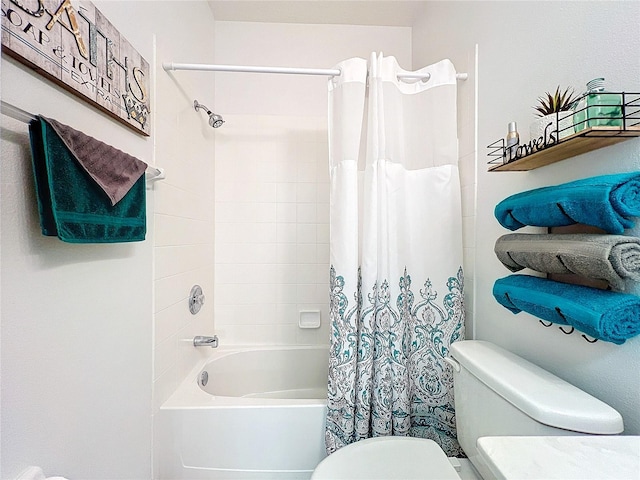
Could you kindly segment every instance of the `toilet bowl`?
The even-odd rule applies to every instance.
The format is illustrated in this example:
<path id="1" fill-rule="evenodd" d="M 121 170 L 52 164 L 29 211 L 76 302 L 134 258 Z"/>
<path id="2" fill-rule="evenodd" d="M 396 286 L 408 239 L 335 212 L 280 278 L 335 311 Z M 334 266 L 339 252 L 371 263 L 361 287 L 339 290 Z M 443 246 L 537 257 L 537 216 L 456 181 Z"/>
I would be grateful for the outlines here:
<path id="1" fill-rule="evenodd" d="M 622 417 L 612 407 L 535 365 L 493 344 L 482 341 L 468 340 L 451 345 L 449 361 L 453 369 L 457 432 L 458 442 L 482 479 L 496 478 L 495 464 L 490 457 L 519 458 L 510 450 L 517 443 L 521 451 L 528 438 L 574 437 L 578 439 L 593 436 L 603 442 L 623 431 Z M 311 480 L 368 479 L 461 479 L 445 454 L 436 443 L 430 440 L 405 437 L 378 437 L 360 441 L 341 448 L 320 462 L 312 474 Z M 528 472 L 526 476 L 507 474 L 503 478 L 558 478 L 549 474 L 557 467 L 545 463 L 544 456 L 533 463 L 539 469 Z M 499 437 L 507 440 L 500 442 L 489 442 L 490 447 L 480 451 L 479 440 L 486 437 Z M 518 436 L 523 439 L 518 442 L 509 442 L 509 438 Z M 576 448 L 584 448 L 584 444 L 575 439 Z M 581 478 L 579 473 L 568 478 Z M 564 440 L 564 444 L 571 445 L 570 440 Z"/>

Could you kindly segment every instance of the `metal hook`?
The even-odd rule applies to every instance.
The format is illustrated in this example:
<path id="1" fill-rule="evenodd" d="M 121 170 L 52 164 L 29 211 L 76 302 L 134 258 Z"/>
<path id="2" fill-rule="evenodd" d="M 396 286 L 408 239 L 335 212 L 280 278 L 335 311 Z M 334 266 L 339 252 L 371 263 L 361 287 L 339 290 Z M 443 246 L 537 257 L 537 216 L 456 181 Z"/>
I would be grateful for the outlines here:
<path id="1" fill-rule="evenodd" d="M 587 342 L 592 344 L 597 342 L 598 341 L 597 337 L 591 340 L 585 335 L 583 334 L 581 335 Z"/>
<path id="2" fill-rule="evenodd" d="M 571 334 L 575 331 L 575 327 L 571 326 L 570 330 L 566 331 L 563 326 L 558 326 L 559 330 L 563 333 L 567 335 Z M 597 342 L 599 340 L 596 338 L 591 339 L 586 336 L 587 335 L 582 334 L 581 333 L 581 337 L 587 342 L 592 344 Z M 553 324 L 553 322 L 548 322 L 548 324 L 544 321 L 540 319 L 539 318 L 539 323 L 545 327 L 551 327 Z M 564 316 L 556 307 L 556 309 L 560 315 L 564 318 Z"/>

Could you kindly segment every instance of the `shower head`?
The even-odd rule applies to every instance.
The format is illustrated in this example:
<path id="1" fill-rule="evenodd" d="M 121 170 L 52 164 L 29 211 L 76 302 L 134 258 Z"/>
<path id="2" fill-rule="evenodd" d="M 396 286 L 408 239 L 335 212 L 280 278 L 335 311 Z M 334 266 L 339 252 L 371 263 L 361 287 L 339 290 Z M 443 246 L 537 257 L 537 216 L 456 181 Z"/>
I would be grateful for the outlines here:
<path id="1" fill-rule="evenodd" d="M 207 107 L 201 104 L 196 100 L 194 100 L 194 108 L 197 112 L 200 109 L 204 109 L 209 116 L 209 125 L 214 128 L 219 128 L 224 122 L 222 116 L 214 113 L 210 111 Z"/>

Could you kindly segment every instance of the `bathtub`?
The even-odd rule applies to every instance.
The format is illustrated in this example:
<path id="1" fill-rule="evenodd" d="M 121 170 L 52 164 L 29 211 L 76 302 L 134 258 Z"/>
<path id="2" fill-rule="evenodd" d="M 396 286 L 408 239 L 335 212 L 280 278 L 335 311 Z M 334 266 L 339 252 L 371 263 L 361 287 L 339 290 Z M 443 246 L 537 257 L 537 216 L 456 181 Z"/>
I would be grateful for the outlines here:
<path id="1" fill-rule="evenodd" d="M 157 479 L 213 479 L 308 479 L 316 465 L 325 457 L 324 438 L 328 360 L 328 348 L 320 346 L 300 347 L 217 348 L 212 355 L 195 368 L 160 409 L 156 424 Z"/>

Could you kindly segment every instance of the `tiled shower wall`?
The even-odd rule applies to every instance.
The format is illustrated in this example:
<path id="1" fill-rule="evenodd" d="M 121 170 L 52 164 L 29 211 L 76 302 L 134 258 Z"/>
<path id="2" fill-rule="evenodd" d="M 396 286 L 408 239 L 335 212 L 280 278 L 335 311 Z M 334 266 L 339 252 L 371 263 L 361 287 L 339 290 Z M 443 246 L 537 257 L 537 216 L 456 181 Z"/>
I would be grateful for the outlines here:
<path id="1" fill-rule="evenodd" d="M 214 269 L 213 256 L 214 220 L 213 199 L 215 130 L 209 127 L 207 115 L 194 111 L 193 102 L 196 98 L 209 105 L 211 98 L 202 95 L 213 86 L 215 77 L 212 73 L 188 72 L 166 73 L 161 66 L 163 61 L 178 58 L 194 44 L 201 45 L 198 55 L 202 62 L 213 62 L 213 33 L 210 27 L 213 20 L 209 7 L 203 2 L 193 2 L 186 11 L 183 2 L 166 2 L 163 6 L 166 24 L 156 22 L 154 27 L 162 31 L 173 30 L 176 35 L 157 38 L 154 59 L 157 97 L 154 112 L 155 125 L 154 138 L 155 164 L 165 169 L 167 178 L 153 185 L 155 199 L 154 222 L 153 316 L 153 409 L 154 415 L 188 373 L 207 352 L 192 347 L 192 338 L 197 335 L 211 335 L 214 330 L 213 307 L 213 285 Z M 196 284 L 200 285 L 206 297 L 205 305 L 196 316 L 189 312 L 188 299 L 191 288 Z M 184 31 L 176 29 L 172 23 L 178 15 L 187 20 Z"/>
<path id="2" fill-rule="evenodd" d="M 326 118 L 264 115 L 225 115 L 225 128 L 217 130 L 215 161 L 215 330 L 225 344 L 315 344 L 328 342 L 329 200 L 327 136 Z M 299 312 L 318 309 L 321 315 L 321 327 L 317 329 L 302 329 L 298 327 Z"/>
<path id="3" fill-rule="evenodd" d="M 215 272 L 214 324 L 222 344 L 327 344 L 329 339 L 328 309 L 329 209 L 327 114 L 327 78 L 305 75 L 260 75 L 218 72 L 216 78 L 214 110 L 227 120 L 222 128 L 216 129 L 215 168 Z M 223 64 L 329 68 L 346 59 L 354 57 L 367 58 L 373 50 L 396 56 L 402 65 L 411 64 L 411 27 L 240 22 L 215 21 L 215 63 Z M 299 329 L 298 320 L 300 310 L 321 310 L 320 329 Z"/>

